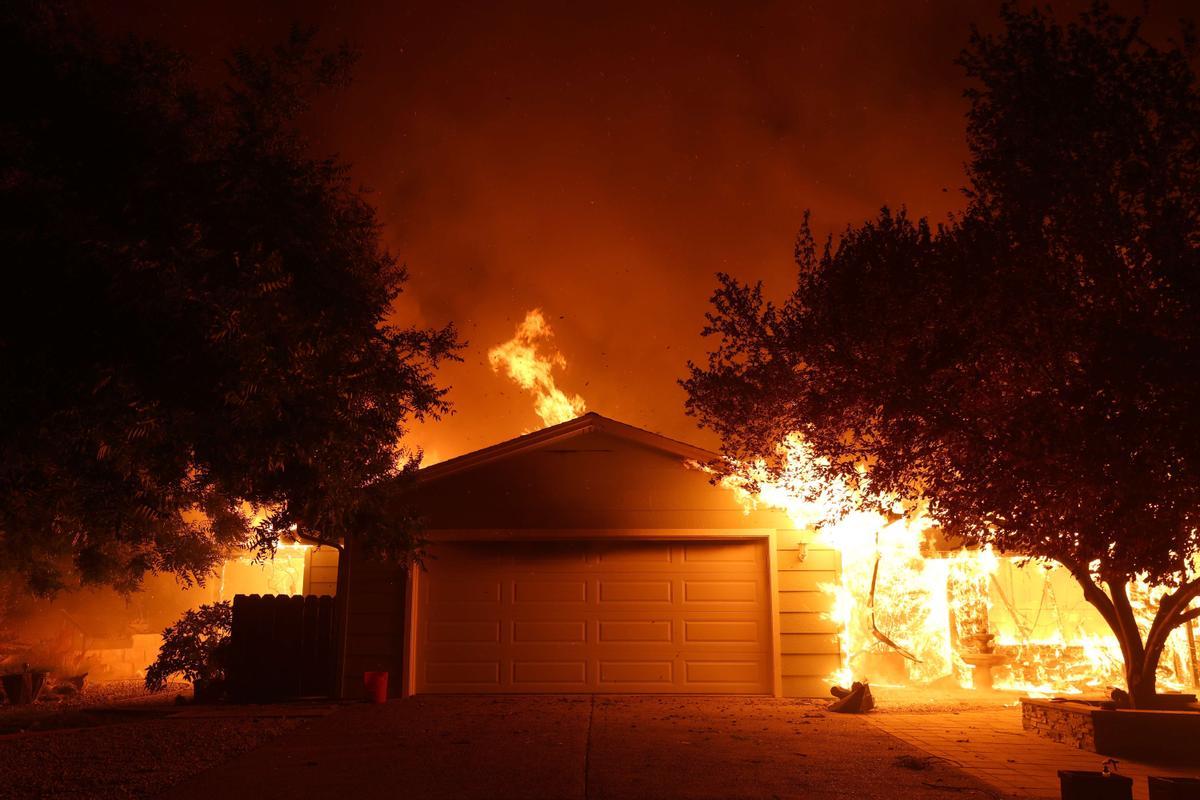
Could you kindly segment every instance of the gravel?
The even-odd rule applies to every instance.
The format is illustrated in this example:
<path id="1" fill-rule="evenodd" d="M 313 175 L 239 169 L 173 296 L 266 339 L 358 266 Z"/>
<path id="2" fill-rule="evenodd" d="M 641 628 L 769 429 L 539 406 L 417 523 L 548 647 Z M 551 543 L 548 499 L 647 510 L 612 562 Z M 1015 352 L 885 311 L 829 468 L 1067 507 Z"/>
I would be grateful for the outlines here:
<path id="1" fill-rule="evenodd" d="M 137 712 L 162 715 L 176 711 L 178 701 L 190 699 L 192 691 L 189 684 L 182 682 L 169 683 L 161 692 L 148 692 L 140 681 L 116 681 L 85 685 L 83 691 L 64 695 L 45 690 L 37 702 L 30 705 L 18 705 L 0 704 L 0 735 L 23 732 L 65 728 L 87 727 L 124 720 L 131 714 Z"/>
<path id="2" fill-rule="evenodd" d="M 301 725 L 304 719 L 274 716 L 260 717 L 247 710 L 245 716 L 214 717 L 162 716 L 80 729 L 51 731 L 0 736 L 0 798 L 41 798 L 45 800 L 84 798 L 91 800 L 152 797 L 178 781 L 233 758 Z"/>
<path id="3" fill-rule="evenodd" d="M 47 800 L 82 798 L 151 798 L 178 781 L 225 762 L 299 726 L 310 713 L 281 706 L 194 706 L 187 703 L 192 691 L 187 683 L 172 683 L 161 692 L 147 692 L 139 680 L 88 684 L 81 693 L 21 706 L 0 705 L 0 800 L 32 798 Z"/>
<path id="4" fill-rule="evenodd" d="M 958 689 L 938 689 L 927 687 L 901 687 L 872 685 L 871 689 L 876 701 L 876 707 L 872 713 L 951 713 L 1019 706 L 1019 698 L 1025 693 L 1014 691 L 978 691 Z"/>

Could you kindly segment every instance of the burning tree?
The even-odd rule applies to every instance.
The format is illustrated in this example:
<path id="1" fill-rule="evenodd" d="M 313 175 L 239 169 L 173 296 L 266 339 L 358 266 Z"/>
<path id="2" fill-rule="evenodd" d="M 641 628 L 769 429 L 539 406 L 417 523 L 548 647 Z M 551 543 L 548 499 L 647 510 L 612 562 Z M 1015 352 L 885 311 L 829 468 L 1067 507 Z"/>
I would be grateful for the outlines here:
<path id="1" fill-rule="evenodd" d="M 346 49 L 323 50 L 299 30 L 275 50 L 234 52 L 221 89 L 200 86 L 183 57 L 144 40 L 108 41 L 80 21 L 75 7 L 23 0 L 0 9 L 0 60 L 14 81 L 0 123 L 0 237 L 7 269 L 0 314 L 0 563 L 38 591 L 51 591 L 76 579 L 130 589 L 151 569 L 200 579 L 230 548 L 252 538 L 248 507 L 271 509 L 256 542 L 269 550 L 281 529 L 334 540 L 347 531 L 361 532 L 388 553 L 404 553 L 413 531 L 384 509 L 379 485 L 412 462 L 399 442 L 409 420 L 446 409 L 433 369 L 457 347 L 454 330 L 411 327 L 395 317 L 393 302 L 404 286 L 407 273 L 381 245 L 375 211 L 337 159 L 313 156 L 298 123 L 317 91 L 346 81 L 353 57 Z"/>
<path id="2" fill-rule="evenodd" d="M 1140 25 L 1099 5 L 1064 26 L 1047 11 L 1005 8 L 999 35 L 975 32 L 959 60 L 969 78 L 967 210 L 938 228 L 889 210 L 818 248 L 806 221 L 796 249 L 797 289 L 782 305 L 767 301 L 760 287 L 722 276 L 705 333 L 719 339 L 705 367 L 690 365 L 688 411 L 721 435 L 729 455 L 781 467 L 780 443 L 799 433 L 820 457 L 826 477 L 857 484 L 865 473 L 874 495 L 927 498 L 933 515 L 963 540 L 1064 564 L 1120 642 L 1131 701 L 1139 707 L 1154 703 L 1156 667 L 1170 631 L 1199 615 L 1200 578 L 1196 568 L 1200 498 L 1200 197 L 1200 97 L 1189 59 L 1195 41 L 1187 27 L 1182 42 L 1161 49 L 1143 39 Z M 1160 587 L 1157 611 L 1142 632 L 1129 591 L 1142 581 Z"/>

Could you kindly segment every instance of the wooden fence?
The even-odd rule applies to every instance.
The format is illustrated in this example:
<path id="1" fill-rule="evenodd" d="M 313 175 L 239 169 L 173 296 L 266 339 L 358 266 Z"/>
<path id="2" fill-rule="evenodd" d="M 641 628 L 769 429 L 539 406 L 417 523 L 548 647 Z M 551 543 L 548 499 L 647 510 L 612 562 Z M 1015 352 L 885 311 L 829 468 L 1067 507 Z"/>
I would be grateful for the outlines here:
<path id="1" fill-rule="evenodd" d="M 240 595 L 234 597 L 228 678 L 231 697 L 237 702 L 272 702 L 290 698 L 318 696 L 327 697 L 333 695 L 336 656 L 334 600 L 330 596 Z"/>

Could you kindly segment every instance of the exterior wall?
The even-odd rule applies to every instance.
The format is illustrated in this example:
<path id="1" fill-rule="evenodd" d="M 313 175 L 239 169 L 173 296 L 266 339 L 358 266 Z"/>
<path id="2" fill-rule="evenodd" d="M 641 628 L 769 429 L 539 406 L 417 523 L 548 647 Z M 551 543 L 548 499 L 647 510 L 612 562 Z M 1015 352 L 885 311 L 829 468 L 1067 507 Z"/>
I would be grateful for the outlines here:
<path id="1" fill-rule="evenodd" d="M 508 531 L 583 529 L 722 529 L 727 531 L 789 527 L 787 514 L 760 510 L 747 514 L 732 492 L 711 484 L 707 473 L 688 464 L 687 459 L 595 430 L 535 451 L 518 453 L 456 473 L 440 475 L 419 485 L 412 496 L 398 498 L 399 503 L 417 510 L 431 530 L 478 529 Z M 429 469 L 436 476 L 441 464 Z"/>
<path id="2" fill-rule="evenodd" d="M 776 536 L 776 552 L 782 695 L 790 697 L 806 697 L 827 696 L 830 683 L 827 677 L 840 667 L 840 648 L 837 625 L 829 616 L 832 606 L 832 596 L 819 590 L 820 584 L 835 583 L 840 567 L 840 556 L 835 549 L 813 543 L 815 532 L 811 530 L 779 529 Z"/>
<path id="3" fill-rule="evenodd" d="M 342 566 L 346 573 L 348 590 L 339 602 L 348 604 L 349 629 L 345 638 L 342 671 L 342 696 L 349 698 L 365 698 L 362 676 L 366 671 L 389 671 L 389 695 L 398 696 L 402 693 L 405 637 L 407 571 L 403 567 L 371 561 L 351 551 Z"/>
<path id="4" fill-rule="evenodd" d="M 90 681 L 95 682 L 114 680 L 141 680 L 145 675 L 145 671 L 156 659 L 162 643 L 162 636 L 156 633 L 148 634 L 132 634 L 129 647 L 108 649 L 98 648 L 85 650 L 85 659 Z"/>
<path id="5" fill-rule="evenodd" d="M 303 594 L 319 596 L 325 595 L 335 596 L 337 588 L 338 558 L 338 550 L 332 547 L 318 547 L 308 550 L 305 567 L 304 590 Z"/>

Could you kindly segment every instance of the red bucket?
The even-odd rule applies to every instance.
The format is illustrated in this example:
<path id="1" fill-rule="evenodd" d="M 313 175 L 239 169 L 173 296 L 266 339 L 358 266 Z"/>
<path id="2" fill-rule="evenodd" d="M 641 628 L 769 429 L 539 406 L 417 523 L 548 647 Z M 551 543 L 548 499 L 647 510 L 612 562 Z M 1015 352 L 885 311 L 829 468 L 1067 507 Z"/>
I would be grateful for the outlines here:
<path id="1" fill-rule="evenodd" d="M 378 704 L 386 703 L 388 696 L 388 671 L 368 671 L 364 672 L 363 681 L 370 702 Z"/>

